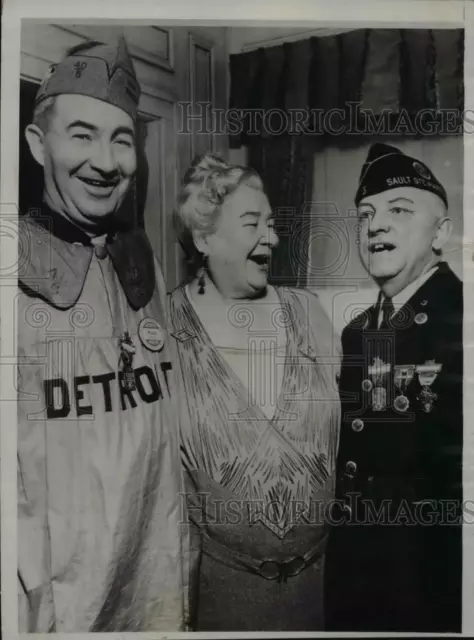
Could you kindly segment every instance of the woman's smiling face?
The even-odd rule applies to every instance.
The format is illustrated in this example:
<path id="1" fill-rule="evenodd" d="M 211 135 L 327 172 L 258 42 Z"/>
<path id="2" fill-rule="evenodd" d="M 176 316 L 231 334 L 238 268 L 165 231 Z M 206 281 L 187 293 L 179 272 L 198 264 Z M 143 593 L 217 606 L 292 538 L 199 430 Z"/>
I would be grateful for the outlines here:
<path id="1" fill-rule="evenodd" d="M 225 198 L 213 233 L 206 236 L 205 241 L 209 270 L 218 288 L 240 297 L 253 296 L 267 286 L 271 255 L 278 242 L 274 227 L 274 218 L 268 199 L 262 190 L 249 186 L 244 182 Z"/>

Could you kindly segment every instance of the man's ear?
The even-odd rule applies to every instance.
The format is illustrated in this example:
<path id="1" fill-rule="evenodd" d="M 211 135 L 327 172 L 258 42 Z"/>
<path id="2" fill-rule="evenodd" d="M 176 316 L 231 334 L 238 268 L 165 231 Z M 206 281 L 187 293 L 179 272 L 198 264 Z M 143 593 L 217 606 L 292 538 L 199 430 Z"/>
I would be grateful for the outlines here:
<path id="1" fill-rule="evenodd" d="M 37 125 L 31 124 L 26 127 L 25 134 L 30 150 L 34 158 L 40 165 L 44 167 L 44 133 Z"/>
<path id="2" fill-rule="evenodd" d="M 440 252 L 444 246 L 448 241 L 451 235 L 453 229 L 453 225 L 452 220 L 447 216 L 445 216 L 438 221 L 434 238 L 432 243 L 432 247 L 435 252 Z"/>

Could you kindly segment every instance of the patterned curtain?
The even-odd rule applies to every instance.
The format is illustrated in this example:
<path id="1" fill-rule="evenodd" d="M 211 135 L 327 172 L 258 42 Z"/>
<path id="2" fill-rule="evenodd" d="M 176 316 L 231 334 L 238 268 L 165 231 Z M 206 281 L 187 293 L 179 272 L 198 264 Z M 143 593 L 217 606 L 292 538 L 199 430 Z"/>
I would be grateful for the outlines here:
<path id="1" fill-rule="evenodd" d="M 361 29 L 334 36 L 309 39 L 230 56 L 230 107 L 239 123 L 230 136 L 230 147 L 248 146 L 249 162 L 262 176 L 273 208 L 277 212 L 280 244 L 275 256 L 271 279 L 279 283 L 304 286 L 308 251 L 310 221 L 304 215 L 312 195 L 312 158 L 316 150 L 334 142 L 336 131 L 364 134 L 368 127 L 381 127 L 405 126 L 409 135 L 422 135 L 431 132 L 439 133 L 439 127 L 447 124 L 445 109 L 450 111 L 450 133 L 462 133 L 464 37 L 464 30 L 433 30 Z M 422 130 L 428 117 L 431 129 Z"/>

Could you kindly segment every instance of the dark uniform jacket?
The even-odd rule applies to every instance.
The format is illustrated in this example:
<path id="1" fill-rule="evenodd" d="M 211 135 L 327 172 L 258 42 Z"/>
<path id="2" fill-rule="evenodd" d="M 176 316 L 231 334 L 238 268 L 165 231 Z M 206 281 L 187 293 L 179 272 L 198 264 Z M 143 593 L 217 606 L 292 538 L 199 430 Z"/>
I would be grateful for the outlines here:
<path id="1" fill-rule="evenodd" d="M 343 358 L 340 381 L 342 421 L 338 462 L 338 497 L 342 506 L 333 511 L 331 533 L 326 562 L 326 622 L 328 630 L 424 632 L 461 632 L 462 568 L 462 537 L 461 514 L 462 486 L 462 373 L 463 369 L 462 328 L 463 301 L 462 284 L 446 263 L 441 262 L 435 272 L 394 316 L 386 329 L 377 329 L 378 305 L 373 306 L 350 323 L 342 333 Z"/>

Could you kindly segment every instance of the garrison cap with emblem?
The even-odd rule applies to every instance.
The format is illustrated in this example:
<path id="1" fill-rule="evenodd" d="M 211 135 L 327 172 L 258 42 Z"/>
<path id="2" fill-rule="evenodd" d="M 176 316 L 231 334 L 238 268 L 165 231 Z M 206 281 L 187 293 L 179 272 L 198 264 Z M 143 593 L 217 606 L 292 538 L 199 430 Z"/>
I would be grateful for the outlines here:
<path id="1" fill-rule="evenodd" d="M 121 35 L 116 46 L 107 45 L 96 41 L 84 43 L 72 48 L 60 62 L 50 68 L 50 74 L 42 83 L 35 99 L 35 107 L 48 97 L 64 94 L 78 94 L 88 96 L 111 104 L 121 109 L 127 113 L 135 120 L 140 96 L 140 86 L 137 79 L 131 57 L 124 39 Z"/>
<path id="2" fill-rule="evenodd" d="M 354 201 L 357 207 L 362 199 L 388 190 L 400 187 L 412 187 L 431 192 L 440 197 L 448 207 L 448 201 L 446 192 L 444 188 L 425 164 L 405 154 L 397 148 L 386 144 L 376 143 L 370 149 L 366 160 L 361 171 L 358 190 Z"/>

